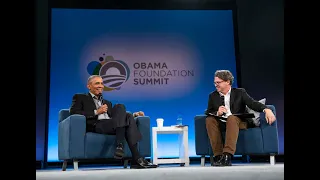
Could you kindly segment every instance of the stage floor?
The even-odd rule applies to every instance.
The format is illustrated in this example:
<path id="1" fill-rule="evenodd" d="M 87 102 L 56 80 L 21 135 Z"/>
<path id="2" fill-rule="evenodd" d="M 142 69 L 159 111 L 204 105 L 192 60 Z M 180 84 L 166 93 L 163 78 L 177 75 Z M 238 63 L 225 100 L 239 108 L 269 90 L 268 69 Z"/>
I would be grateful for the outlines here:
<path id="1" fill-rule="evenodd" d="M 79 167 L 79 171 L 74 171 L 70 166 L 67 171 L 63 171 L 59 168 L 55 168 L 40 170 L 36 170 L 36 180 L 69 180 L 73 179 L 82 180 L 104 180 L 108 179 L 127 180 L 133 179 L 142 180 L 176 180 L 180 179 L 195 180 L 235 180 L 279 180 L 284 179 L 284 163 L 276 163 L 276 165 L 272 166 L 268 163 L 235 163 L 230 167 L 213 167 L 208 164 L 204 167 L 196 164 L 192 164 L 188 167 L 181 167 L 177 165 L 161 165 L 155 169 L 130 169 L 128 166 L 127 170 L 120 166 Z"/>

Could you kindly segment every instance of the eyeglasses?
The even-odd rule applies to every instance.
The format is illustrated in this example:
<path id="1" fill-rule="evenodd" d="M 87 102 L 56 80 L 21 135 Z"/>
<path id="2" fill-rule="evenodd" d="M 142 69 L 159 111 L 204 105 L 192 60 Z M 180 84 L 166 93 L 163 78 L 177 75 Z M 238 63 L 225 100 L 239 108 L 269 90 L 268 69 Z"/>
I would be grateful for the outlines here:
<path id="1" fill-rule="evenodd" d="M 218 85 L 222 83 L 223 82 L 225 81 L 218 81 L 213 83 L 215 84 L 213 85 Z"/>

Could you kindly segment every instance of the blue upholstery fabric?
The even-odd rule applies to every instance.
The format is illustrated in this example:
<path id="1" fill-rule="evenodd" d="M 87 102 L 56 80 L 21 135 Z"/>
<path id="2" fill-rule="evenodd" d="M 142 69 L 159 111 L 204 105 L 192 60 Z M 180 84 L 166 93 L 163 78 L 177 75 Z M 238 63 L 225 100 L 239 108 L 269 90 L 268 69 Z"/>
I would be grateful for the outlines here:
<path id="1" fill-rule="evenodd" d="M 71 115 L 64 120 L 59 122 L 58 137 L 58 155 L 59 159 L 77 159 L 85 157 L 85 148 L 84 141 L 86 133 L 86 121 L 84 116 L 78 115 Z"/>
<path id="2" fill-rule="evenodd" d="M 198 115 L 194 117 L 195 129 L 195 146 L 197 155 L 205 155 L 209 154 L 210 145 L 209 140 L 206 129 L 206 125 L 205 120 L 206 116 L 204 115 Z"/>
<path id="3" fill-rule="evenodd" d="M 95 133 L 90 132 L 86 133 L 86 121 L 84 116 L 80 115 L 70 115 L 68 109 L 62 109 L 59 113 L 58 148 L 58 156 L 59 160 L 84 159 L 92 159 L 109 158 L 113 158 L 113 156 L 116 144 L 115 143 L 115 135 L 106 135 Z M 142 117 L 137 117 L 135 118 L 138 128 L 143 136 L 141 141 L 139 142 L 138 146 L 141 156 L 146 157 L 151 157 L 150 126 L 150 117 L 146 116 Z M 125 153 L 125 157 L 131 158 L 131 153 L 127 144 L 125 143 L 124 147 Z"/>
<path id="4" fill-rule="evenodd" d="M 141 156 L 144 157 L 151 157 L 151 134 L 150 121 L 150 117 L 146 116 L 142 116 L 140 117 L 136 117 L 135 119 L 137 123 L 138 128 L 142 135 L 142 139 L 139 142 L 139 151 Z"/>
<path id="5" fill-rule="evenodd" d="M 236 147 L 235 155 L 252 155 L 257 154 L 255 155 L 272 154 L 278 154 L 279 150 L 278 149 L 278 141 L 277 120 L 271 125 L 267 124 L 264 113 L 261 113 L 260 120 L 260 126 L 258 127 L 250 128 L 246 130 L 240 130 Z M 206 115 L 197 115 L 194 117 L 195 129 L 195 146 L 197 155 L 213 155 L 212 149 L 210 143 L 207 133 L 206 127 L 205 123 Z M 274 113 L 276 116 L 276 111 L 274 105 L 267 105 Z M 225 133 L 222 134 L 225 136 Z"/>

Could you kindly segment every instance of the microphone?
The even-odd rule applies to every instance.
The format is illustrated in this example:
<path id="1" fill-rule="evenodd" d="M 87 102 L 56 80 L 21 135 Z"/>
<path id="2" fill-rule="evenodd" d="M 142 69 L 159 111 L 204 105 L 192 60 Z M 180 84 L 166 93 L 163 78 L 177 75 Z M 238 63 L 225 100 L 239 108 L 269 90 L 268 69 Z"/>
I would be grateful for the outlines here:
<path id="1" fill-rule="evenodd" d="M 221 102 L 221 106 L 225 106 L 224 96 L 222 95 L 220 96 Z M 222 116 L 225 116 L 227 114 L 224 112 L 223 111 Z"/>
<path id="2" fill-rule="evenodd" d="M 103 105 L 106 104 L 103 100 L 103 98 L 102 93 L 99 93 L 98 96 L 98 100 L 101 102 L 101 106 L 99 108 Z M 105 113 L 103 113 L 107 120 L 108 118 L 109 120 L 108 115 L 106 118 L 106 115 L 104 114 L 109 112 L 105 112 Z"/>
<path id="3" fill-rule="evenodd" d="M 103 98 L 102 93 L 99 93 L 98 98 L 99 102 L 100 100 L 102 105 L 103 103 Z"/>

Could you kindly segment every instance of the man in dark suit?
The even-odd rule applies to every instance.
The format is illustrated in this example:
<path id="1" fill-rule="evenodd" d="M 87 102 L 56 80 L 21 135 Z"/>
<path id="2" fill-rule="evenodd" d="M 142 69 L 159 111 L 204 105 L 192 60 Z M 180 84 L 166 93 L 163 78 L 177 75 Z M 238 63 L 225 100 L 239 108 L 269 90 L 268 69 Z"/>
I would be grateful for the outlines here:
<path id="1" fill-rule="evenodd" d="M 247 121 L 246 119 L 242 119 L 232 114 L 246 113 L 246 106 L 258 112 L 264 112 L 266 117 L 266 121 L 271 125 L 275 120 L 275 116 L 271 110 L 267 108 L 267 106 L 255 100 L 248 95 L 245 89 L 241 88 L 231 88 L 234 78 L 231 72 L 227 70 L 219 70 L 215 72 L 214 84 L 217 90 L 210 93 L 208 102 L 206 124 L 207 133 L 210 140 L 211 147 L 214 154 L 214 166 L 231 166 L 231 160 L 236 150 L 236 145 L 239 133 L 239 129 L 246 129 L 254 126 L 253 122 Z M 223 144 L 221 134 L 221 131 L 226 131 L 225 138 L 225 142 L 223 147 Z M 224 117 L 228 119 L 224 122 L 218 117 Z M 217 116 L 211 116 L 207 114 L 213 114 Z"/>
<path id="2" fill-rule="evenodd" d="M 137 142 L 141 140 L 142 136 L 138 129 L 133 116 L 144 115 L 142 111 L 131 114 L 126 112 L 125 106 L 121 104 L 117 104 L 113 106 L 111 102 L 102 98 L 102 92 L 104 87 L 102 78 L 97 75 L 93 75 L 88 78 L 87 86 L 90 92 L 86 94 L 75 94 L 73 97 L 72 104 L 70 110 L 70 114 L 80 114 L 86 116 L 86 128 L 87 132 L 94 132 L 104 134 L 115 135 L 117 144 L 114 156 L 114 158 L 118 159 L 122 159 L 124 155 L 123 144 L 124 140 L 126 140 L 129 146 L 133 159 L 130 168 L 154 168 L 158 166 L 153 164 L 152 164 L 144 159 L 143 157 L 140 157 L 137 146 Z"/>

